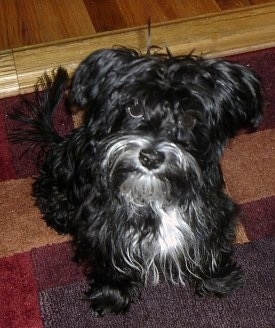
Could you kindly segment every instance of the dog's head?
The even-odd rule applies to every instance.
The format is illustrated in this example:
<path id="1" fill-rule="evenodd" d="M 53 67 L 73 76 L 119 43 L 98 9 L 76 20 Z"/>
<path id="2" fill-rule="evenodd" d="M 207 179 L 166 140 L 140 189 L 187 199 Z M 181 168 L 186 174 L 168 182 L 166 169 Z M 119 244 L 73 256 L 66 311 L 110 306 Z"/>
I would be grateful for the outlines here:
<path id="1" fill-rule="evenodd" d="M 206 178 L 205 172 L 211 175 L 209 168 L 217 165 L 227 140 L 236 134 L 239 129 L 257 126 L 262 114 L 262 101 L 260 84 L 254 73 L 245 67 L 225 61 L 191 56 L 176 57 L 160 55 L 142 55 L 136 50 L 121 48 L 117 49 L 101 50 L 92 54 L 80 64 L 73 81 L 71 97 L 72 102 L 86 109 L 89 128 L 92 132 L 97 145 L 99 156 L 111 186 L 119 188 L 120 192 L 142 203 L 156 197 L 169 199 L 186 187 L 198 188 Z"/>

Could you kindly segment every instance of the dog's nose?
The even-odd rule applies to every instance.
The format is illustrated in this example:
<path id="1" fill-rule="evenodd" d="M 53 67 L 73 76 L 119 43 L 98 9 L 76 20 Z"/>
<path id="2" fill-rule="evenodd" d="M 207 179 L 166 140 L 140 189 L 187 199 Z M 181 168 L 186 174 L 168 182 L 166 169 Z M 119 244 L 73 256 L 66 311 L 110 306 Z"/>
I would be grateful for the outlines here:
<path id="1" fill-rule="evenodd" d="M 142 165 L 147 168 L 150 169 L 155 169 L 159 167 L 163 162 L 165 158 L 165 157 L 164 153 L 153 149 L 154 148 L 146 148 L 141 150 L 139 154 L 139 159 Z"/>

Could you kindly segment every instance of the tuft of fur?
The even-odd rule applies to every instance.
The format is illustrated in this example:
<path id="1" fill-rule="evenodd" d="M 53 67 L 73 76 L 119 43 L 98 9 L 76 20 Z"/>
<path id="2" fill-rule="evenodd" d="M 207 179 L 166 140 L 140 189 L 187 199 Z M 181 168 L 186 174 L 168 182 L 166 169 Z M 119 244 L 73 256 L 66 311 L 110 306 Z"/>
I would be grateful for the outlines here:
<path id="1" fill-rule="evenodd" d="M 34 196 L 46 222 L 60 233 L 69 233 L 73 236 L 76 260 L 84 266 L 90 288 L 87 294 L 93 309 L 100 315 L 125 312 L 131 303 L 141 292 L 146 283 L 158 283 L 164 279 L 183 286 L 187 281 L 194 287 L 197 293 L 222 296 L 242 285 L 242 272 L 232 258 L 232 246 L 235 236 L 235 222 L 237 206 L 224 191 L 224 182 L 219 162 L 226 144 L 240 129 L 257 127 L 262 115 L 262 99 L 260 82 L 253 72 L 244 66 L 219 59 L 207 59 L 190 55 L 177 57 L 153 54 L 144 55 L 133 49 L 118 48 L 99 50 L 88 56 L 79 66 L 74 75 L 70 95 L 71 103 L 85 109 L 86 116 L 84 125 L 61 138 L 53 128 L 52 116 L 67 86 L 68 78 L 66 71 L 60 67 L 51 77 L 45 75 L 43 79 L 46 91 L 36 106 L 27 102 L 31 114 L 16 116 L 27 127 L 17 132 L 25 139 L 46 146 L 46 155 L 40 173 L 34 184 Z"/>

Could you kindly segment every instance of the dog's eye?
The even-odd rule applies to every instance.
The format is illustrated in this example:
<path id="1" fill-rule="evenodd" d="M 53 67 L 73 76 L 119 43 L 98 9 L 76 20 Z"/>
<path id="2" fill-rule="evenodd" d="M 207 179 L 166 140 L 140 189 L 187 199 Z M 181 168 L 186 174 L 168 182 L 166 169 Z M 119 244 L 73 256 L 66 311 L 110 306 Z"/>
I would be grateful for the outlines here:
<path id="1" fill-rule="evenodd" d="M 192 129 L 196 124 L 196 119 L 191 113 L 187 112 L 186 111 L 183 115 L 182 120 L 182 125 L 187 128 Z"/>
<path id="2" fill-rule="evenodd" d="M 130 116 L 134 118 L 139 118 L 143 117 L 144 113 L 143 107 L 142 106 L 137 99 L 135 102 L 127 105 L 126 108 L 127 111 Z"/>

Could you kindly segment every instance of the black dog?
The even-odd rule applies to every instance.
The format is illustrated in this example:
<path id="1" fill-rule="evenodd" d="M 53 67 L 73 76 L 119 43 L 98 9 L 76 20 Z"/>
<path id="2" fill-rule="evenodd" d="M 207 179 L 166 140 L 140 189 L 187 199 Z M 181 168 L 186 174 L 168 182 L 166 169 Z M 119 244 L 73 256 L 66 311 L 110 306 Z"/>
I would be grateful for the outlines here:
<path id="1" fill-rule="evenodd" d="M 68 74 L 60 67 L 51 79 L 48 75 L 43 78 L 48 90 L 39 99 L 38 105 L 28 103 L 32 114 L 17 113 L 17 119 L 24 121 L 28 128 L 20 133 L 22 138 L 41 143 L 47 153 L 39 176 L 34 184 L 34 195 L 47 223 L 61 233 L 69 233 L 73 236 L 77 260 L 85 266 L 90 288 L 88 295 L 93 309 L 100 315 L 123 312 L 127 310 L 132 300 L 139 295 L 144 285 L 149 282 L 157 283 L 163 278 L 178 284 L 189 281 L 198 294 L 224 295 L 242 284 L 242 273 L 232 258 L 232 244 L 234 240 L 236 206 L 224 191 L 224 182 L 219 162 L 229 138 L 234 136 L 242 128 L 255 127 L 262 117 L 262 100 L 260 83 L 253 73 L 245 67 L 225 61 L 191 56 L 174 57 L 169 54 L 165 55 L 151 54 L 143 55 L 135 50 L 119 48 L 96 51 L 81 63 L 74 76 L 70 97 L 72 103 L 86 109 L 86 122 L 63 139 L 53 128 L 52 115 L 68 86 Z"/>

